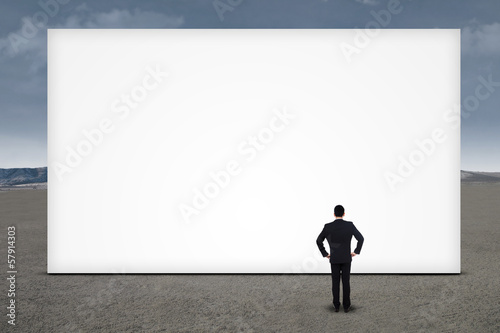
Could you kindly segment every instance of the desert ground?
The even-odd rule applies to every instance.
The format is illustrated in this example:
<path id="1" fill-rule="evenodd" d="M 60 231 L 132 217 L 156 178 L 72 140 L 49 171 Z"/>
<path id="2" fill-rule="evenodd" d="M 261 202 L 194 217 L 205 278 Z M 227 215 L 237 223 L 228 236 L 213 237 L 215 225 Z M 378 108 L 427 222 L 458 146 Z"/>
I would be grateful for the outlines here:
<path id="1" fill-rule="evenodd" d="M 326 275 L 47 275 L 47 190 L 30 190 L 0 191 L 0 222 L 2 231 L 0 253 L 2 260 L 3 290 L 0 294 L 0 302 L 3 313 L 0 332 L 37 332 L 330 332 L 334 331 L 355 332 L 500 332 L 500 270 L 498 260 L 500 248 L 500 183 L 463 183 L 461 216 L 462 274 L 455 275 L 351 275 L 353 311 L 334 313 L 331 301 L 331 277 Z M 15 224 L 17 237 L 16 327 L 7 324 L 7 250 L 7 227 Z"/>

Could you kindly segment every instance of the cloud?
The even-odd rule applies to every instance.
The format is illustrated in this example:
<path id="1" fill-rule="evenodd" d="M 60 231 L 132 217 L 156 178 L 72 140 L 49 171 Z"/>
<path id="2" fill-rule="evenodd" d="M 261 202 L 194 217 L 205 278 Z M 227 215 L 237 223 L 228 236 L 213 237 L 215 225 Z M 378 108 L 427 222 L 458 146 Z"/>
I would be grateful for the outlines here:
<path id="1" fill-rule="evenodd" d="M 45 22 L 36 21 L 41 12 L 34 13 L 34 16 L 26 16 L 21 19 L 21 27 L 16 31 L 10 33 L 5 37 L 0 39 L 0 58 L 24 57 L 30 63 L 29 67 L 29 71 L 34 74 L 46 65 L 47 42 L 45 30 L 48 28 L 71 28 L 75 29 L 90 28 L 176 28 L 184 24 L 184 18 L 181 16 L 174 16 L 156 12 L 149 11 L 120 9 L 113 9 L 108 12 L 97 12 L 92 10 L 84 3 L 76 8 L 69 16 L 61 19 L 61 22 L 49 24 L 50 19 Z"/>
<path id="2" fill-rule="evenodd" d="M 84 4 L 77 7 L 74 14 L 66 18 L 65 22 L 57 26 L 59 28 L 143 28 L 176 28 L 180 26 L 184 23 L 184 17 L 170 16 L 162 13 L 147 11 L 141 11 L 139 8 L 132 11 L 125 9 L 114 9 L 109 12 L 93 12 Z"/>
<path id="3" fill-rule="evenodd" d="M 475 56 L 496 56 L 500 55 L 500 23 L 494 22 L 496 23 L 481 25 L 475 24 L 465 27 L 462 31 L 461 37 L 463 54 Z"/>
<path id="4" fill-rule="evenodd" d="M 357 2 L 367 5 L 374 6 L 379 4 L 380 3 L 376 0 L 354 0 Z"/>

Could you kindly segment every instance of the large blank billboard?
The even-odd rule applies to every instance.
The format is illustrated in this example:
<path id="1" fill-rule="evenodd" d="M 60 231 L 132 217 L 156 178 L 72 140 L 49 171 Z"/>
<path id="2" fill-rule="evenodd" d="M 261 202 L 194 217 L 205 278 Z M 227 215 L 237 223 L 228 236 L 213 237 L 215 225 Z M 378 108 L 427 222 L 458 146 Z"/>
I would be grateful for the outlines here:
<path id="1" fill-rule="evenodd" d="M 48 38 L 48 142 L 49 146 L 48 273 L 330 273 L 329 260 L 322 258 L 315 242 L 325 223 L 333 221 L 333 207 L 341 203 L 346 209 L 345 219 L 353 222 L 366 239 L 361 254 L 353 259 L 352 273 L 460 273 L 460 111 L 460 31 L 447 29 L 413 30 L 280 30 L 75 30 L 49 29 Z"/>

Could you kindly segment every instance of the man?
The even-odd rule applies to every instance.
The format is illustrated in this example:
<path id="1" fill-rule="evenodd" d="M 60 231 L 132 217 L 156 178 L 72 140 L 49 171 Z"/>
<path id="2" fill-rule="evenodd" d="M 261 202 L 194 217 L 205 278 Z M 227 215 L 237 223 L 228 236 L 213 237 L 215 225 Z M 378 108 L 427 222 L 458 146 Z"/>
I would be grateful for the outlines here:
<path id="1" fill-rule="evenodd" d="M 343 307 L 346 314 L 350 309 L 350 270 L 352 257 L 359 255 L 364 241 L 363 237 L 352 222 L 344 221 L 343 218 L 345 214 L 344 207 L 338 204 L 334 209 L 334 214 L 336 218 L 333 222 L 325 224 L 324 228 L 316 240 L 317 245 L 323 256 L 330 259 L 332 278 L 332 282 L 333 304 L 335 308 L 335 312 L 339 312 L 340 303 L 339 299 L 340 279 L 342 275 L 343 297 Z M 357 239 L 357 245 L 353 253 L 351 251 L 351 240 L 353 235 Z M 323 244 L 325 238 L 327 239 L 330 247 L 330 254 L 327 253 Z"/>

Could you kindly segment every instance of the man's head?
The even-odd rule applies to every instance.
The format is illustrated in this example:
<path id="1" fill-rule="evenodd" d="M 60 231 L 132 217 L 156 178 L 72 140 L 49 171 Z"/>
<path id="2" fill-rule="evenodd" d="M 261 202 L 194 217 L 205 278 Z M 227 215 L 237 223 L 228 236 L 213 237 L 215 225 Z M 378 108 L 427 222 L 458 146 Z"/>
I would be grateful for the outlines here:
<path id="1" fill-rule="evenodd" d="M 335 217 L 340 218 L 342 218 L 344 216 L 345 212 L 344 207 L 341 205 L 336 205 L 334 209 L 334 213 Z"/>

